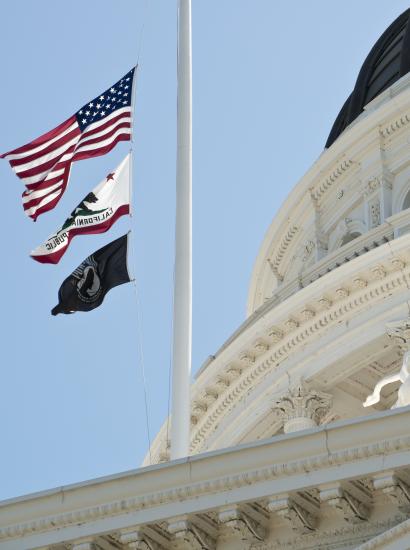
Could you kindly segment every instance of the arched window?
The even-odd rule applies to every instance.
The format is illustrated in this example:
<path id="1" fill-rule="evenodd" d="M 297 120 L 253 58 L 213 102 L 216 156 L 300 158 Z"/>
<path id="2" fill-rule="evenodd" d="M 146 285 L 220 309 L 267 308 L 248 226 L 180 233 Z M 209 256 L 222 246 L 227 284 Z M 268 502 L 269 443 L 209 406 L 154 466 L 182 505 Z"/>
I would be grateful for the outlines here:
<path id="1" fill-rule="evenodd" d="M 360 236 L 361 236 L 361 233 L 357 232 L 350 232 L 352 233 L 347 233 L 343 238 L 341 243 L 341 247 L 342 246 L 350 242 Z"/>
<path id="2" fill-rule="evenodd" d="M 410 191 L 408 191 L 404 199 L 402 209 L 403 210 L 410 208 Z"/>

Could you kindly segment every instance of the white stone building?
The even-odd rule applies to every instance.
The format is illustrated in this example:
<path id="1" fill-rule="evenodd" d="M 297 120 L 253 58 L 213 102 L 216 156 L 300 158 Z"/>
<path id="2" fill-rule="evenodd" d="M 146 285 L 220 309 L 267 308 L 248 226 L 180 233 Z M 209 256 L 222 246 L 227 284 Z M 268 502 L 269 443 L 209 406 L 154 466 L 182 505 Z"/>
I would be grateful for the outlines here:
<path id="1" fill-rule="evenodd" d="M 269 228 L 256 261 L 249 292 L 248 318 L 199 372 L 192 387 L 191 457 L 169 463 L 166 423 L 152 445 L 151 454 L 157 464 L 129 472 L 11 500 L 0 503 L 0 550 L 100 550 L 129 549 L 152 550 L 181 549 L 215 550 L 322 549 L 410 549 L 410 406 L 391 409 L 397 398 L 398 382 L 384 387 L 379 404 L 365 409 L 362 404 L 380 379 L 400 370 L 403 354 L 410 346 L 410 9 L 388 28 L 365 60 L 354 90 L 336 120 L 323 153 L 292 191 Z"/>

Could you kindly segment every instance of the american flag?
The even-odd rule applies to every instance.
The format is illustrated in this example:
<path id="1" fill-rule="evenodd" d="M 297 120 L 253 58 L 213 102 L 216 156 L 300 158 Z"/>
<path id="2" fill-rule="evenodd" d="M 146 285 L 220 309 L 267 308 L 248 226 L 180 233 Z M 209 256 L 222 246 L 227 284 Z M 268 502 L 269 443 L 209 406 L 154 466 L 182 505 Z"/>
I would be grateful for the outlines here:
<path id="1" fill-rule="evenodd" d="M 120 141 L 131 140 L 132 95 L 135 67 L 111 87 L 78 110 L 73 116 L 52 130 L 25 145 L 0 156 L 8 160 L 16 175 L 24 181 L 26 188 L 22 196 L 24 212 L 35 221 L 39 215 L 54 208 L 62 196 L 67 186 L 72 162 L 106 154 Z"/>

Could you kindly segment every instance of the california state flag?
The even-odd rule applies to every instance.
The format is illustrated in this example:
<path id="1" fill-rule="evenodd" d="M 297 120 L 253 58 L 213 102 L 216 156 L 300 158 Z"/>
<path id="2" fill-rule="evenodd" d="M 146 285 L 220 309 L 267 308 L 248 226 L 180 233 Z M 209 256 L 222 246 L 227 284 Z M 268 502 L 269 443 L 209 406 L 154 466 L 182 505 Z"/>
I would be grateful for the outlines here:
<path id="1" fill-rule="evenodd" d="M 128 154 L 116 169 L 107 175 L 105 179 L 82 200 L 79 205 L 75 208 L 59 230 L 49 237 L 46 242 L 31 252 L 31 257 L 39 262 L 56 264 L 64 254 L 74 236 L 84 234 L 96 234 L 108 231 L 118 218 L 130 213 L 130 154 Z"/>

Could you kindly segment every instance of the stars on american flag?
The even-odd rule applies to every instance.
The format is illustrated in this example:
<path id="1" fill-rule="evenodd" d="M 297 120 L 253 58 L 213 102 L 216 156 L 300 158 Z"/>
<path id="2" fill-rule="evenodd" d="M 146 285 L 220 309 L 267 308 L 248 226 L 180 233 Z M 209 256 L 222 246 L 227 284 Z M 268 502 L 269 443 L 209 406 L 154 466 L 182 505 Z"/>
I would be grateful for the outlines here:
<path id="1" fill-rule="evenodd" d="M 131 105 L 132 89 L 134 68 L 120 80 L 102 94 L 83 106 L 76 114 L 77 121 L 81 131 L 94 122 L 101 120 L 117 110 Z"/>

